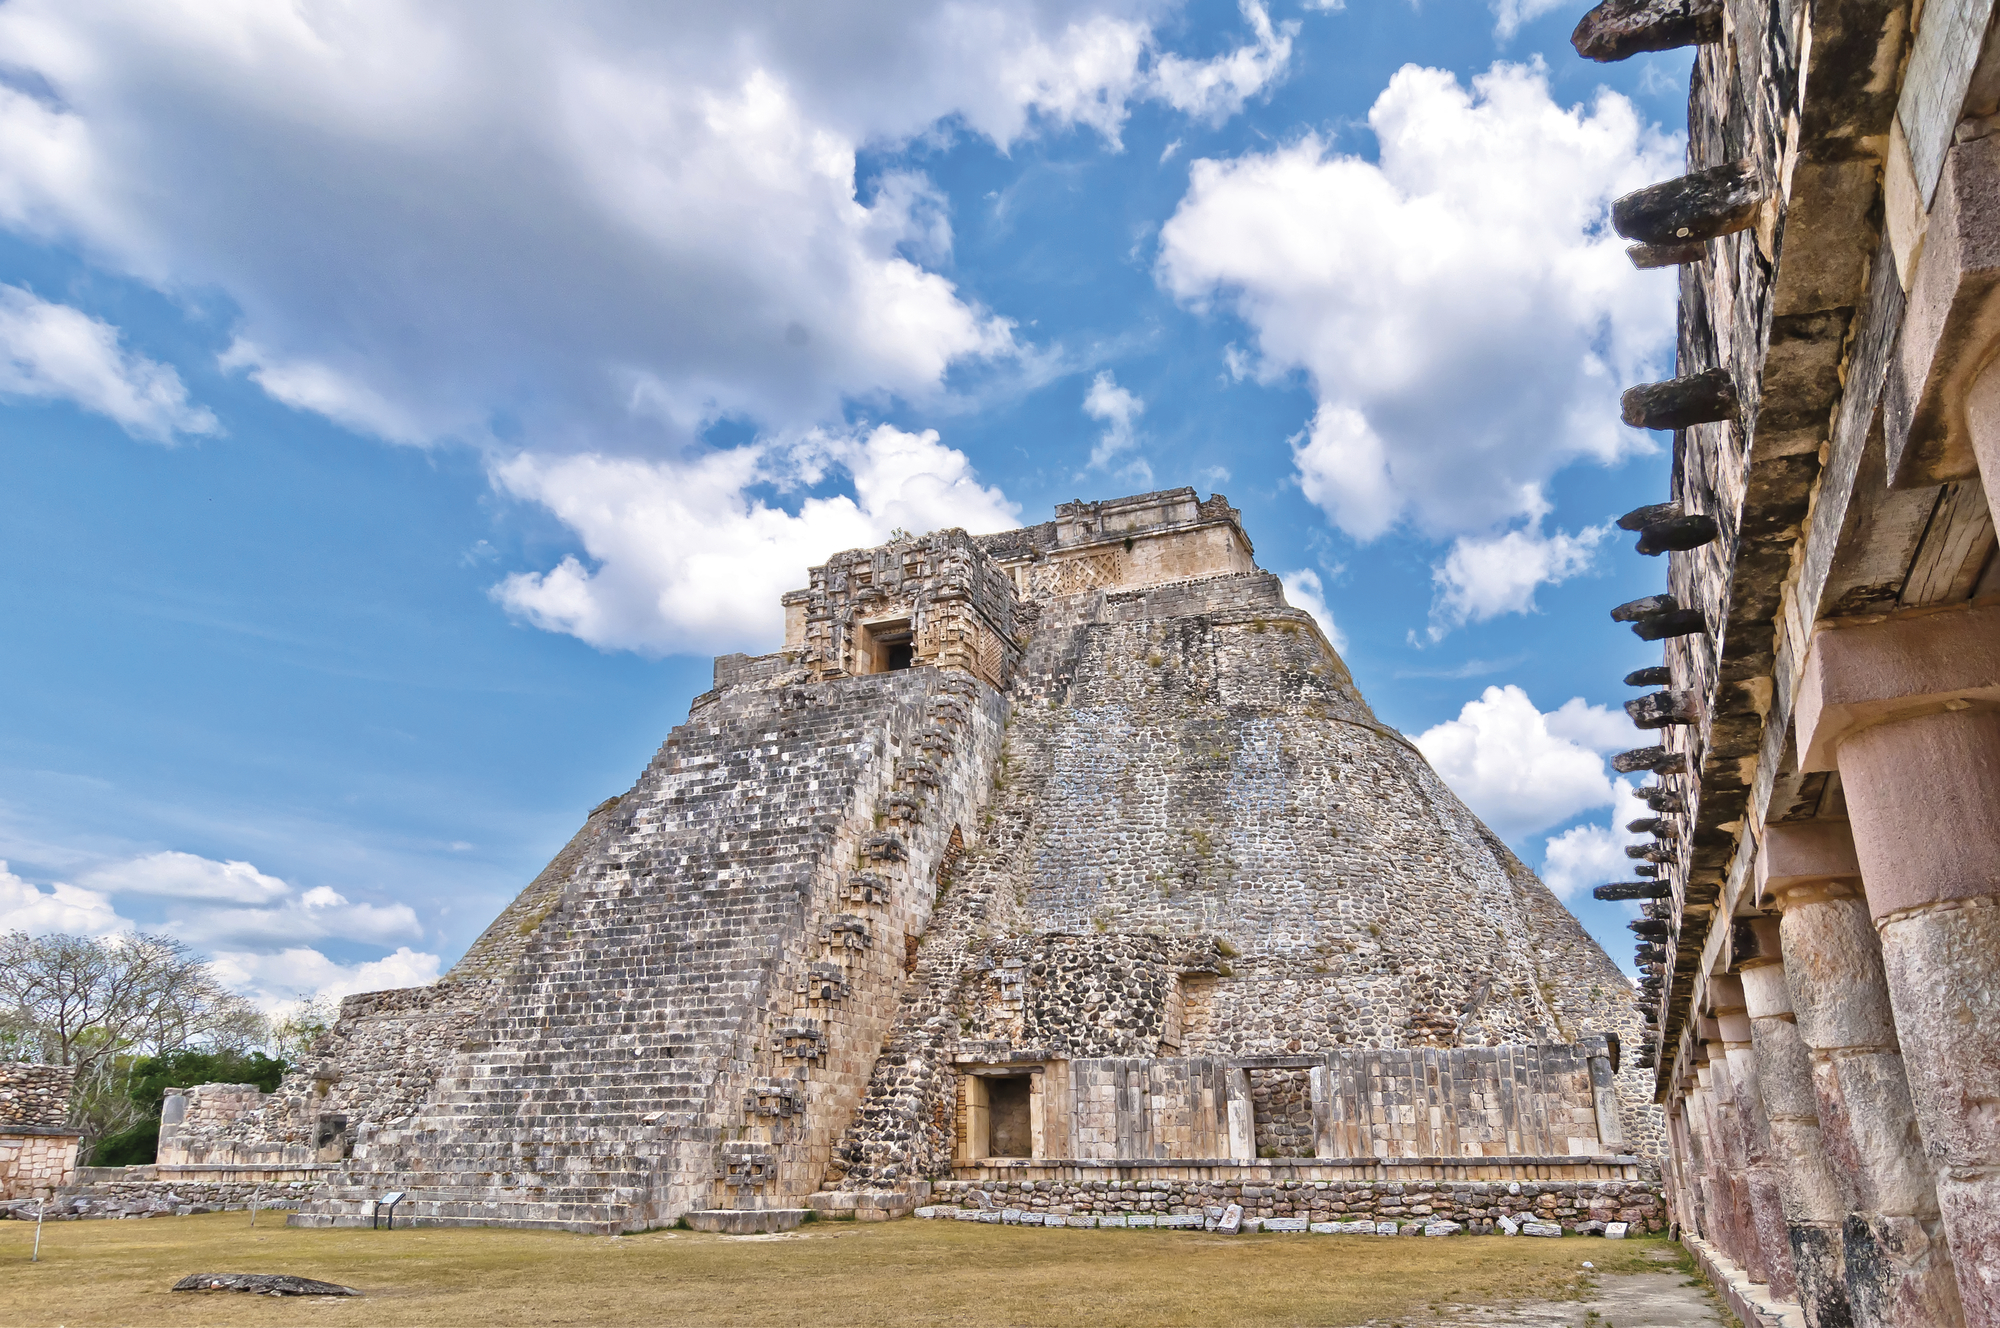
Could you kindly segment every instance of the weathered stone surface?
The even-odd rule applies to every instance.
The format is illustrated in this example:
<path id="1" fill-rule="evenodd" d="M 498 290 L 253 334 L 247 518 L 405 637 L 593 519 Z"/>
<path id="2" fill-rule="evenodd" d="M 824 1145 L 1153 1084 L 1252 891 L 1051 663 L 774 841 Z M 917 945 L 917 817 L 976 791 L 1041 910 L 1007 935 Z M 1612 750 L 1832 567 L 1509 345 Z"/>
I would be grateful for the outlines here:
<path id="1" fill-rule="evenodd" d="M 1713 543 L 1719 536 L 1719 527 L 1713 517 L 1703 514 L 1692 514 L 1667 519 L 1644 526 L 1634 548 L 1643 556 L 1655 556 L 1669 551 L 1686 552 Z"/>
<path id="2" fill-rule="evenodd" d="M 1692 691 L 1663 691 L 1626 701 L 1623 707 L 1638 729 L 1654 729 L 1695 722 L 1700 716 L 1700 700 Z M 1659 829 L 1663 823 L 1655 819 L 1647 829 Z"/>
<path id="3" fill-rule="evenodd" d="M 1558 1224 L 1536 1221 L 1531 1221 L 1520 1224 L 1520 1234 L 1532 1237 L 1554 1238 L 1562 1235 L 1562 1229 Z"/>
<path id="4" fill-rule="evenodd" d="M 332 1283 L 289 1275 L 275 1274 L 222 1273 L 188 1275 L 171 1287 L 172 1291 L 225 1291 L 282 1296 L 359 1296 L 363 1293 L 355 1289 Z"/>
<path id="5" fill-rule="evenodd" d="M 1767 191 L 1755 164 L 1746 159 L 1701 170 L 1627 194 L 1614 202 L 1612 212 L 1613 227 L 1624 237 L 1652 245 L 1711 239 L 1749 227 Z"/>
<path id="6" fill-rule="evenodd" d="M 1722 36 L 1723 6 L 1719 0 L 1606 0 L 1584 16 L 1572 34 L 1571 43 L 1581 57 L 1598 62 L 1620 61 L 1636 54 L 1718 41 Z"/>
<path id="7" fill-rule="evenodd" d="M 769 1208 L 765 1209 L 723 1209 L 689 1210 L 681 1218 L 692 1230 L 733 1235 L 773 1233 L 797 1229 L 811 1210 L 802 1208 Z"/>
<path id="8" fill-rule="evenodd" d="M 1627 390 L 1621 398 L 1622 419 L 1628 426 L 1657 430 L 1670 430 L 1731 419 L 1736 415 L 1739 405 L 1735 386 L 1727 370 L 1713 369 L 1680 378 L 1637 386 Z"/>
<path id="9" fill-rule="evenodd" d="M 1677 609 L 1649 616 L 1633 623 L 1632 632 L 1642 640 L 1654 641 L 1705 633 L 1709 629 L 1705 616 L 1699 609 Z"/>
<path id="10" fill-rule="evenodd" d="M 1641 271 L 1698 262 L 1708 257 L 1708 244 L 1704 242 L 1681 242 L 1670 244 L 1636 244 L 1627 247 L 1627 256 L 1633 267 Z"/>

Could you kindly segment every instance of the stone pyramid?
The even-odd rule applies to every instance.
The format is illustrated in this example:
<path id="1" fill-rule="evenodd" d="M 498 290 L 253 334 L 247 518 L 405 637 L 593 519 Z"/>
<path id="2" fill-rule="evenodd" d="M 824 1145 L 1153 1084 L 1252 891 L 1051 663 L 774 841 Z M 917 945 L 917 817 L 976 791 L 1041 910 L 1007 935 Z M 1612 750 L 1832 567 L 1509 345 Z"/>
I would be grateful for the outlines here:
<path id="1" fill-rule="evenodd" d="M 1657 1142 L 1645 1084 L 1618 1067 L 1618 1043 L 1639 1034 L 1627 980 L 1543 886 L 1446 788 L 1406 737 L 1377 720 L 1311 616 L 1288 606 L 1226 500 L 1184 489 L 1060 507 L 1055 521 L 987 537 L 946 531 L 834 556 L 786 600 L 786 646 L 767 657 L 729 656 L 629 792 L 603 807 L 436 986 L 350 998 L 334 1031 L 252 1122 L 239 1122 L 213 1155 L 327 1168 L 302 1224 L 363 1222 L 377 1194 L 405 1190 L 404 1220 L 632 1230 L 718 1214 L 896 1213 L 947 1182 L 1025 1166 L 1272 1167 L 1494 1166 L 1624 1176 Z"/>

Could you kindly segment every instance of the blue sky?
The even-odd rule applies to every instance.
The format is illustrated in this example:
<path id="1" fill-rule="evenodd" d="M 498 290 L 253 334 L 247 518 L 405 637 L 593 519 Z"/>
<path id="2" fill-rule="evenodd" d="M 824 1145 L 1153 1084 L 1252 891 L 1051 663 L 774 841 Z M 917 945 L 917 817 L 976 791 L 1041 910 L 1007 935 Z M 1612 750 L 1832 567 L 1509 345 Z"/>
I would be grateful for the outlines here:
<path id="1" fill-rule="evenodd" d="M 1566 43 L 1581 7 L 1526 1 L 1338 5 L 972 0 L 843 6 L 285 4 L 6 0 L 0 22 L 0 594 L 9 631 L 0 662 L 0 926 L 106 932 L 134 924 L 182 934 L 265 1002 L 426 980 L 450 962 L 602 798 L 625 789 L 726 650 L 775 647 L 777 595 L 828 553 L 909 529 L 1038 522 L 1056 501 L 1188 484 L 1230 495 L 1268 567 L 1323 619 L 1371 700 L 1628 963 L 1627 909 L 1589 901 L 1588 886 L 1622 873 L 1623 822 L 1644 813 L 1608 777 L 1603 755 L 1643 741 L 1621 715 L 1624 672 L 1659 660 L 1604 612 L 1663 583 L 1607 520 L 1666 491 L 1665 441 L 1617 424 L 1616 392 L 1670 368 L 1673 275 L 1631 272 L 1603 217 L 1611 197 L 1676 171 L 1685 114 L 1685 52 L 1589 66 Z"/>

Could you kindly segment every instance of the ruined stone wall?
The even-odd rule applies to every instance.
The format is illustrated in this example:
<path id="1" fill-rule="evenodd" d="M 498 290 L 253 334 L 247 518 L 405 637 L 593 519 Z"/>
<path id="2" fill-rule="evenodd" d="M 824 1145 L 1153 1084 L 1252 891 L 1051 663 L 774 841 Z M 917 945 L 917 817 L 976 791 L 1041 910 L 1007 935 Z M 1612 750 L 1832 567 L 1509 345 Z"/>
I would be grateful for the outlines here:
<path id="1" fill-rule="evenodd" d="M 0 1062 L 0 1132 L 25 1128 L 42 1129 L 61 1129 L 66 1125 L 75 1072 L 74 1067 L 15 1062 Z"/>
<path id="2" fill-rule="evenodd" d="M 1505 1046 L 1639 1031 L 1626 980 L 1545 889 L 1496 844 L 1402 736 L 1376 720 L 1307 616 L 1285 606 L 1276 577 L 1255 573 L 1136 591 L 1089 592 L 1022 606 L 1032 636 L 1015 676 L 1006 746 L 979 842 L 951 881 L 869 1095 L 832 1168 L 839 1183 L 858 1189 L 948 1173 L 956 1143 L 957 1064 L 1056 1054 L 1087 1009 L 1119 1031 L 1097 1054 L 1264 1056 L 1363 1048 Z M 1031 957 L 1056 938 L 1109 937 L 1096 981 L 1046 973 L 1081 1003 L 1027 1036 L 1037 977 Z M 1620 1111 L 1643 1122 L 1651 1109 L 1628 1082 Z M 1624 1132 L 1644 1147 L 1656 1136 L 1638 1127 Z"/>
<path id="3" fill-rule="evenodd" d="M 488 978 L 462 982 L 447 979 L 433 986 L 363 993 L 343 998 L 334 1024 L 272 1093 L 255 1102 L 232 1101 L 233 1111 L 163 1125 L 160 1160 L 171 1163 L 283 1167 L 343 1158 L 362 1134 L 410 1120 L 430 1097 L 439 1076 L 451 1065 L 461 1043 L 492 1002 L 498 985 Z"/>
<path id="4" fill-rule="evenodd" d="M 1310 1069 L 1302 1067 L 1253 1068 L 1248 1071 L 1250 1098 L 1253 1114 L 1253 1136 L 1256 1155 L 1261 1158 L 1316 1157 Z"/>

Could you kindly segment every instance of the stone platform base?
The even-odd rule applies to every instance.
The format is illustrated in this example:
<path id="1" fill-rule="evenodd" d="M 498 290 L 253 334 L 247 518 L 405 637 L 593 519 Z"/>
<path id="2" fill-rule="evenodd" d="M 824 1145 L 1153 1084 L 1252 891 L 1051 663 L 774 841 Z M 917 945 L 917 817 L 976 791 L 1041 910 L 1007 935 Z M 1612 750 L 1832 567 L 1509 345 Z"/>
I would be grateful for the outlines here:
<path id="1" fill-rule="evenodd" d="M 1766 1285 L 1751 1282 L 1745 1271 L 1715 1246 L 1697 1237 L 1683 1236 L 1682 1243 L 1694 1256 L 1696 1262 L 1720 1296 L 1747 1328 L 1806 1328 L 1802 1308 L 1791 1302 L 1775 1299 Z"/>
<path id="2" fill-rule="evenodd" d="M 884 1221 L 908 1216 L 918 1207 L 931 1201 L 931 1187 L 928 1183 L 920 1182 L 906 1190 L 842 1191 L 820 1191 L 809 1196 L 806 1203 L 824 1220 Z"/>
<path id="3" fill-rule="evenodd" d="M 692 1210 L 682 1215 L 686 1224 L 693 1230 L 735 1235 L 772 1233 L 792 1230 L 800 1225 L 811 1210 L 800 1208 L 745 1210 Z"/>

